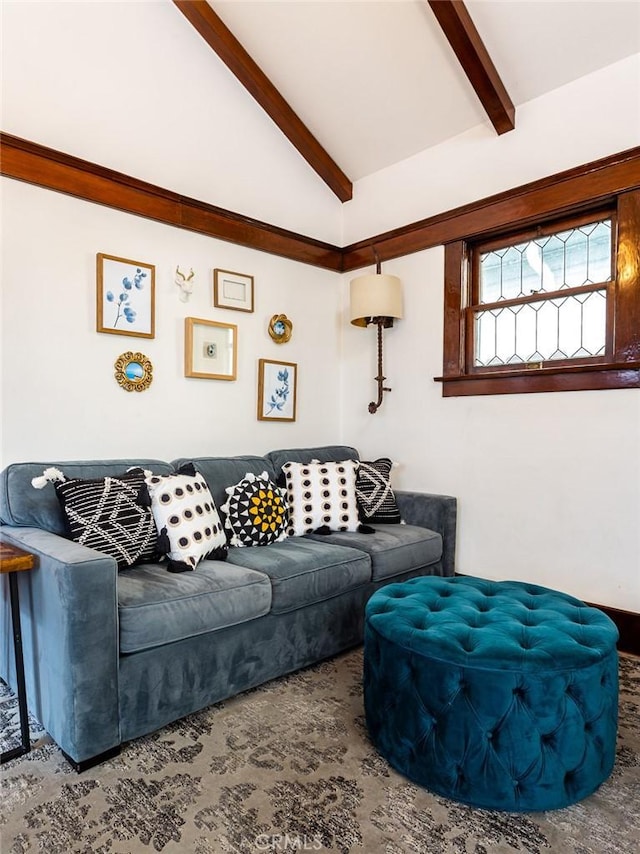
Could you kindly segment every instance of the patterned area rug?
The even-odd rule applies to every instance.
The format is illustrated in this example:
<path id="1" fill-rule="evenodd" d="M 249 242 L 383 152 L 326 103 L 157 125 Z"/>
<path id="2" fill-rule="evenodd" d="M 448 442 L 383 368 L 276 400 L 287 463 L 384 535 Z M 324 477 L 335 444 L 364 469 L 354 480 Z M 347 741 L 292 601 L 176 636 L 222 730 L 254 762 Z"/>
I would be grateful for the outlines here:
<path id="1" fill-rule="evenodd" d="M 42 852 L 46 854 L 132 854 L 157 851 L 166 854 L 216 854 L 307 851 L 358 852 L 377 854 L 624 854 L 640 848 L 640 658 L 621 657 L 620 724 L 616 767 L 610 779 L 591 797 L 572 807 L 554 812 L 514 814 L 477 810 L 428 793 L 394 772 L 369 744 L 364 723 L 361 686 L 362 652 L 358 650 L 246 693 L 127 745 L 118 757 L 78 776 L 50 741 L 40 742 L 32 753 L 3 766 L 0 829 L 3 854 Z M 16 701 L 5 690 L 0 712 L 6 725 Z"/>

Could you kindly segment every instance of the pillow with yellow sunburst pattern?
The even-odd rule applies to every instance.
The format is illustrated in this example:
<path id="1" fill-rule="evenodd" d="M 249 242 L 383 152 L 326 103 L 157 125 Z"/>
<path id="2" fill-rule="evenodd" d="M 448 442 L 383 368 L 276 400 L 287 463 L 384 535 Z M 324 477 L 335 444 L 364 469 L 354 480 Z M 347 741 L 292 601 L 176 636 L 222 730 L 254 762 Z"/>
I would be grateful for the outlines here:
<path id="1" fill-rule="evenodd" d="M 288 514 L 286 500 L 283 493 L 269 478 L 268 474 L 265 470 L 260 476 L 249 472 L 239 483 L 226 489 L 228 496 L 226 503 L 219 508 L 226 514 L 225 526 L 229 544 L 237 547 L 260 546 L 283 540 L 287 537 Z"/>

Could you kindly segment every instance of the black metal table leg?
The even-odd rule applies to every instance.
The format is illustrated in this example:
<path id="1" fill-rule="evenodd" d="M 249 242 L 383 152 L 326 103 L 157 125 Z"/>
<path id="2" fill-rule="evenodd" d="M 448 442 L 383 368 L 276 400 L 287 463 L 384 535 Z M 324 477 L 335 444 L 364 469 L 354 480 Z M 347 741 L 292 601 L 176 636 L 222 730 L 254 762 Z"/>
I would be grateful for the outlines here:
<path id="1" fill-rule="evenodd" d="M 0 756 L 0 765 L 27 753 L 31 748 L 28 719 L 27 701 L 24 668 L 17 577 L 16 573 L 10 572 L 9 577 L 10 599 L 15 657 L 18 701 L 21 730 L 21 746 L 3 752 Z"/>

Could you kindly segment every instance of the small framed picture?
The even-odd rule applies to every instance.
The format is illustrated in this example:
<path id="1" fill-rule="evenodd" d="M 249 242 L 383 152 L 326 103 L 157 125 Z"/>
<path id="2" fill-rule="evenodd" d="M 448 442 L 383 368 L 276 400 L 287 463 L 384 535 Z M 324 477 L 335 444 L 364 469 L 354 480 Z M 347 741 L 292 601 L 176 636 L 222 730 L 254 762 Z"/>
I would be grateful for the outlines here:
<path id="1" fill-rule="evenodd" d="M 254 277 L 221 269 L 214 269 L 214 306 L 216 307 L 248 312 L 254 312 Z"/>
<path id="2" fill-rule="evenodd" d="M 190 377 L 226 380 L 237 380 L 237 326 L 187 316 L 185 320 L 185 376 Z"/>
<path id="3" fill-rule="evenodd" d="M 258 396 L 257 419 L 265 421 L 296 421 L 297 392 L 297 364 L 279 361 L 260 359 L 258 371 Z"/>
<path id="4" fill-rule="evenodd" d="M 107 333 L 148 338 L 155 338 L 155 266 L 98 252 L 97 259 L 97 331 Z"/>

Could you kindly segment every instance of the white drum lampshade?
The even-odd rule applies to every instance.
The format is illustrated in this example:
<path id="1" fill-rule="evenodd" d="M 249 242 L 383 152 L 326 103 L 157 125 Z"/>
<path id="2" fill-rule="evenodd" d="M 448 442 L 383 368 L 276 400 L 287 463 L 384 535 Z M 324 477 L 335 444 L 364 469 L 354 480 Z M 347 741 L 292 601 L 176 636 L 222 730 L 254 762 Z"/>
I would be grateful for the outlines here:
<path id="1" fill-rule="evenodd" d="M 378 273 L 356 277 L 350 282 L 350 320 L 353 325 L 365 327 L 375 318 L 394 318 L 398 319 L 403 317 L 403 300 L 401 280 L 396 276 Z"/>

